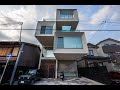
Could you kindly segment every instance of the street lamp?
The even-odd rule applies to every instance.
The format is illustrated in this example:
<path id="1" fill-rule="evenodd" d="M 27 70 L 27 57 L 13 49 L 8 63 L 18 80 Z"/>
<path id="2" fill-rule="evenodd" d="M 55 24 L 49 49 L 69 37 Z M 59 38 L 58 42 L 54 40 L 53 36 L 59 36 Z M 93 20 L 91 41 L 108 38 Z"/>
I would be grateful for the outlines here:
<path id="1" fill-rule="evenodd" d="M 21 38 L 22 28 L 23 22 L 19 22 L 17 23 L 21 25 L 20 36 L 20 41 L 21 43 Z"/>

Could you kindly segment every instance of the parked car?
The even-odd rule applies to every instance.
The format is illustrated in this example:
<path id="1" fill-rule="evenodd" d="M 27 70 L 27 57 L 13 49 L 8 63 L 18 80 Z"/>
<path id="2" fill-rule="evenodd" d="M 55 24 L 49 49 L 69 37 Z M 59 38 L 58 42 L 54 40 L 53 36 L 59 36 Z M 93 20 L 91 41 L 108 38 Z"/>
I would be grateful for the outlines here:
<path id="1" fill-rule="evenodd" d="M 40 75 L 37 69 L 30 69 L 26 72 L 25 73 L 25 74 L 19 76 L 19 77 L 17 81 L 18 85 L 31 85 L 35 83 L 35 81 L 41 80 L 40 79 Z"/>
<path id="2" fill-rule="evenodd" d="M 120 84 L 120 71 L 118 71 L 112 70 L 114 71 L 110 71 L 109 74 L 113 85 L 114 84 Z"/>

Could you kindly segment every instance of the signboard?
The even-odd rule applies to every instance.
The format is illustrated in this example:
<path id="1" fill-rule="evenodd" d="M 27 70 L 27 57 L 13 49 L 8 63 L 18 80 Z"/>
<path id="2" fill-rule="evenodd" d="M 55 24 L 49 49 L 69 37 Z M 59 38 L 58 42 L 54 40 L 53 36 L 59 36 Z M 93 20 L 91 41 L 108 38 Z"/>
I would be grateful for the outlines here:
<path id="1" fill-rule="evenodd" d="M 10 59 L 12 56 L 12 54 L 7 54 L 6 57 L 8 59 Z"/>

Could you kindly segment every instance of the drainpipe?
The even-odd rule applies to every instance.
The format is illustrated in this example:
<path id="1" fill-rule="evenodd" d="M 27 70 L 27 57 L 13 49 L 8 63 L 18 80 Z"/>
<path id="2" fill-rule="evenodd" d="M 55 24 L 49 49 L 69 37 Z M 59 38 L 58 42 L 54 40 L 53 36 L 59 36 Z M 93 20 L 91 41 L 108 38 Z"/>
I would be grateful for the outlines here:
<path id="1" fill-rule="evenodd" d="M 43 51 L 43 48 L 42 48 L 40 53 L 39 64 L 38 65 L 38 69 L 40 69 L 41 63 L 41 59 Z"/>
<path id="2" fill-rule="evenodd" d="M 21 54 L 23 51 L 24 43 L 23 43 L 20 48 L 17 59 L 15 63 L 15 64 L 12 74 L 10 81 L 10 85 L 12 85 L 15 74 L 17 67 Z"/>
<path id="3" fill-rule="evenodd" d="M 57 74 L 58 64 L 58 60 L 56 58 L 56 68 L 55 77 L 57 80 Z"/>

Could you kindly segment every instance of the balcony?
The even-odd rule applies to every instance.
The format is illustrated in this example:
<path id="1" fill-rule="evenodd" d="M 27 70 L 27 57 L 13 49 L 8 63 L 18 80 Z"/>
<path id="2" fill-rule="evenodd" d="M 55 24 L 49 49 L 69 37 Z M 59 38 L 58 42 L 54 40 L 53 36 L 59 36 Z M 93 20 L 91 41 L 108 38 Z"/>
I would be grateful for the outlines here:
<path id="1" fill-rule="evenodd" d="M 77 26 L 79 21 L 77 9 L 57 9 L 56 16 L 56 29 L 62 30 L 61 29 L 63 28 L 60 27 L 65 26 L 71 26 L 71 29 L 76 29 Z"/>
<path id="2" fill-rule="evenodd" d="M 82 56 L 86 55 L 88 53 L 88 49 L 86 41 L 84 32 L 77 32 L 73 31 L 75 32 L 71 31 L 73 32 L 55 32 L 54 41 L 54 54 L 57 60 L 80 60 Z"/>
<path id="3" fill-rule="evenodd" d="M 55 26 L 55 21 L 38 21 L 37 28 L 36 29 L 35 36 L 40 43 L 44 46 L 53 46 L 54 39 L 54 35 L 56 24 Z"/>
<path id="4" fill-rule="evenodd" d="M 47 60 L 50 59 L 48 60 L 52 59 L 51 60 L 55 59 L 54 53 L 53 52 L 53 48 L 51 49 L 50 47 L 48 48 L 49 47 L 43 49 L 43 55 L 41 59 L 43 60 Z"/>

